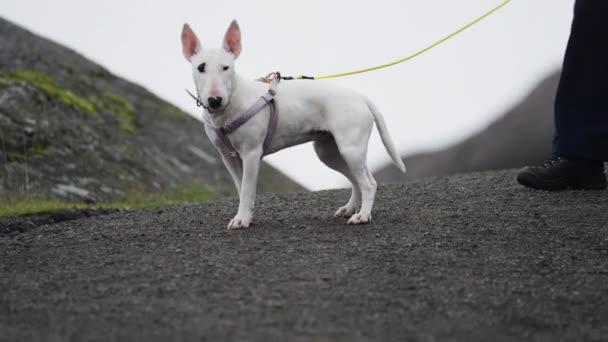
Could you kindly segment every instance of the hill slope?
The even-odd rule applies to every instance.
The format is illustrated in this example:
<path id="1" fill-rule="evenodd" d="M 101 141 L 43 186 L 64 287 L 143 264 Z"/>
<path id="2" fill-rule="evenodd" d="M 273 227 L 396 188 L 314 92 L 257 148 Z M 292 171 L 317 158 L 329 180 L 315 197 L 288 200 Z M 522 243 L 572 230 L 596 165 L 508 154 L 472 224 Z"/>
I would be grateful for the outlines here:
<path id="1" fill-rule="evenodd" d="M 553 104 L 556 90 L 559 79 L 559 73 L 553 73 L 543 80 L 519 103 L 482 131 L 459 143 L 442 150 L 438 151 L 417 154 L 403 158 L 408 172 L 404 175 L 391 165 L 384 166 L 375 173 L 377 179 L 381 182 L 400 182 L 405 180 L 434 175 L 443 175 L 466 172 L 489 170 L 499 170 L 537 164 L 550 156 L 553 130 Z"/>
<path id="2" fill-rule="evenodd" d="M 36 227 L 23 233 L 0 233 L 0 334 L 4 341 L 86 340 L 91 341 L 241 340 L 272 341 L 443 341 L 573 341 L 608 340 L 608 230 L 607 191 L 551 193 L 532 191 L 514 184 L 514 170 L 424 179 L 379 188 L 373 223 L 354 227 L 332 217 L 334 210 L 350 196 L 347 190 L 260 196 L 253 228 L 230 232 L 224 228 L 238 206 L 236 199 L 207 204 L 121 212 Z"/>
<path id="3" fill-rule="evenodd" d="M 130 194 L 159 192 L 182 188 L 198 188 L 212 196 L 234 193 L 234 185 L 217 154 L 205 135 L 202 124 L 143 88 L 116 76 L 73 51 L 31 33 L 7 21 L 0 18 L 0 197 L 24 193 L 90 201 L 119 200 Z M 303 190 L 300 186 L 265 164 L 260 185 L 261 192 L 275 192 Z"/>

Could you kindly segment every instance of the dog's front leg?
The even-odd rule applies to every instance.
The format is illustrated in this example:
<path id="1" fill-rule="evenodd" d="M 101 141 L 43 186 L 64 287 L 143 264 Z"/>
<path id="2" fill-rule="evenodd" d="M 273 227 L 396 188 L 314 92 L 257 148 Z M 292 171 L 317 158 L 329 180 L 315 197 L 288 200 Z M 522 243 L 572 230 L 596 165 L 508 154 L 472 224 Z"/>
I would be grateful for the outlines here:
<path id="1" fill-rule="evenodd" d="M 241 155 L 243 166 L 243 173 L 239 196 L 240 201 L 237 215 L 232 219 L 228 225 L 228 229 L 248 228 L 251 223 L 256 193 L 257 183 L 262 154 L 262 149 L 258 148 L 245 154 Z"/>
<path id="2" fill-rule="evenodd" d="M 240 195 L 241 189 L 243 168 L 242 161 L 240 158 L 229 155 L 226 151 L 220 151 L 223 162 L 225 166 L 232 178 L 234 182 L 238 194 Z"/>

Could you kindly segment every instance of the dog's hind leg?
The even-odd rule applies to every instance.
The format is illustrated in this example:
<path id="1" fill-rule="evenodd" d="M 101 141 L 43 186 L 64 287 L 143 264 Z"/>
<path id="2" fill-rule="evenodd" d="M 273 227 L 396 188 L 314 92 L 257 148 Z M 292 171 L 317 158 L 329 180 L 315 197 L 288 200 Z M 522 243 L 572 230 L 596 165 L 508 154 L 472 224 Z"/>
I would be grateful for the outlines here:
<path id="1" fill-rule="evenodd" d="M 361 192 L 361 209 L 348 220 L 347 224 L 359 224 L 371 222 L 371 213 L 377 188 L 377 184 L 367 167 L 366 163 L 367 155 L 367 146 L 371 129 L 371 124 L 366 131 L 366 127 L 348 127 L 335 133 L 334 136 L 337 146 L 342 157 L 349 169 L 350 173 L 358 185 Z"/>
<path id="2" fill-rule="evenodd" d="M 329 133 L 315 140 L 313 144 L 315 152 L 323 163 L 332 169 L 343 174 L 352 184 L 352 191 L 351 196 L 347 204 L 339 208 L 335 213 L 335 217 L 350 217 L 354 215 L 361 202 L 361 194 L 359 186 L 355 179 L 352 175 L 348 166 L 342 157 L 335 142 L 334 138 Z"/>

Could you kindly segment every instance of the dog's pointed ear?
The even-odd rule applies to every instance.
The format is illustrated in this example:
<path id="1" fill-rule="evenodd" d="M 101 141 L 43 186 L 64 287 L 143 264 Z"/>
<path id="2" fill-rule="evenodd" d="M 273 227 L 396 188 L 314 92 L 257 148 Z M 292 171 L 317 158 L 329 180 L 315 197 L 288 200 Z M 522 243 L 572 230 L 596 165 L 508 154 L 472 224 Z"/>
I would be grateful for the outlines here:
<path id="1" fill-rule="evenodd" d="M 192 56 L 200 51 L 201 47 L 200 48 L 200 43 L 196 35 L 187 23 L 183 27 L 181 37 L 182 45 L 182 49 L 184 57 L 190 62 Z"/>
<path id="2" fill-rule="evenodd" d="M 239 55 L 241 51 L 241 35 L 239 26 L 236 20 L 233 20 L 230 25 L 225 35 L 223 45 L 224 49 L 234 55 L 236 60 Z"/>

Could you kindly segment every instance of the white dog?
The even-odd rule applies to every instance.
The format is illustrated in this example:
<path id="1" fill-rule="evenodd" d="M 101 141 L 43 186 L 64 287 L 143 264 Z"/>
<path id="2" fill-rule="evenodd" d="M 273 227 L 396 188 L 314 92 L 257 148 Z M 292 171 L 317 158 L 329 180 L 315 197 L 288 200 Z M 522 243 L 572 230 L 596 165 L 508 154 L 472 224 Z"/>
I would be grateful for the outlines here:
<path id="1" fill-rule="evenodd" d="M 181 37 L 184 57 L 191 63 L 197 94 L 197 102 L 204 107 L 205 129 L 208 136 L 218 149 L 239 193 L 240 202 L 237 214 L 228 224 L 228 229 L 246 228 L 251 224 L 261 159 L 265 155 L 292 146 L 312 141 L 319 159 L 329 167 L 343 174 L 352 184 L 352 194 L 347 204 L 336 211 L 335 217 L 350 217 L 347 224 L 362 224 L 370 221 L 377 184 L 366 164 L 368 141 L 375 121 L 386 150 L 399 169 L 405 172 L 405 167 L 390 138 L 382 115 L 372 103 L 363 96 L 350 91 L 330 86 L 324 82 L 308 81 L 283 81 L 276 90 L 268 90 L 268 84 L 239 77 L 235 72 L 234 63 L 241 51 L 241 34 L 237 22 L 233 21 L 227 31 L 221 49 L 208 49 L 201 46 L 199 40 L 188 24 L 184 24 Z M 276 87 L 276 78 L 270 88 Z"/>

